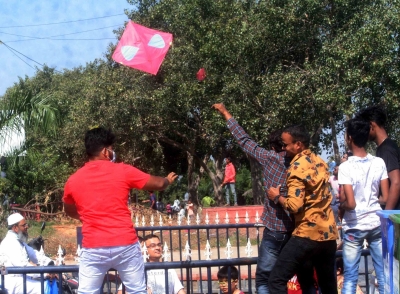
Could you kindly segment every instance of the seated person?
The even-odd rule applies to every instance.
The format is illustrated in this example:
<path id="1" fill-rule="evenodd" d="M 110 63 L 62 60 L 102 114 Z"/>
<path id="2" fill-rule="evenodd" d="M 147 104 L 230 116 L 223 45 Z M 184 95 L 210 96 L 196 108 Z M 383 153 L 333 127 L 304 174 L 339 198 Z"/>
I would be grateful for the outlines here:
<path id="1" fill-rule="evenodd" d="M 224 266 L 222 267 L 221 267 L 217 274 L 219 284 L 221 292 L 225 294 L 225 293 L 230 294 L 245 294 L 239 289 L 238 288 L 238 280 L 239 276 L 237 268 L 233 266 Z M 230 270 L 230 281 L 228 281 L 229 273 L 228 275 L 229 268 Z M 229 293 L 229 288 L 228 283 L 230 283 L 230 291 Z"/>
<path id="2" fill-rule="evenodd" d="M 36 266 L 40 263 L 47 266 L 52 260 L 47 257 L 39 255 L 39 252 L 30 247 L 26 244 L 28 237 L 28 225 L 24 217 L 18 213 L 14 213 L 9 216 L 7 220 L 8 226 L 8 231 L 5 237 L 0 244 L 0 253 L 3 257 L 4 267 L 19 267 Z M 5 288 L 9 294 L 16 293 L 14 294 L 24 293 L 23 288 L 23 274 L 9 274 L 4 276 L 5 278 Z M 27 275 L 26 282 L 26 293 L 31 294 L 41 293 L 41 282 L 38 280 L 33 280 L 32 278 L 37 276 L 37 274 Z M 39 260 L 40 256 L 42 260 Z"/>
<path id="3" fill-rule="evenodd" d="M 148 294 L 186 294 L 185 290 L 174 269 L 168 269 L 168 293 L 165 284 L 165 269 L 155 269 L 146 271 L 147 279 L 147 284 Z M 158 236 L 150 234 L 144 237 L 144 242 L 146 246 L 148 255 L 148 262 L 160 262 L 162 255 L 162 245 Z M 119 289 L 118 294 L 122 294 L 122 284 Z"/>

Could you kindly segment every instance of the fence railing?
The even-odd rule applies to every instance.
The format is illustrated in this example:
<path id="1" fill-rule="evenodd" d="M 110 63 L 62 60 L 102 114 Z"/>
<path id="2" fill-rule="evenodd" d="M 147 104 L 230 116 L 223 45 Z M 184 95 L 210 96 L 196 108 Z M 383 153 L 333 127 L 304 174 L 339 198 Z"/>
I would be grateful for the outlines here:
<path id="1" fill-rule="evenodd" d="M 175 269 L 188 294 L 207 293 L 220 293 L 216 274 L 221 266 L 230 265 L 236 266 L 239 271 L 239 288 L 246 293 L 255 293 L 255 272 L 259 246 L 262 236 L 261 224 L 223 224 L 207 225 L 157 226 L 136 227 L 138 235 L 143 236 L 150 234 L 157 234 L 164 247 L 164 262 L 145 263 L 145 270 L 156 269 Z M 80 271 L 78 265 L 62 266 L 12 268 L 7 268 L 8 274 L 22 274 L 26 284 L 26 273 L 39 273 L 43 288 L 45 273 L 56 273 L 60 279 L 59 288 L 59 293 L 69 293 L 62 286 L 67 281 L 61 279 L 68 276 L 66 274 Z M 105 283 L 98 293 L 116 293 L 120 283 L 117 272 L 106 275 Z M 369 267 L 368 260 L 369 250 L 362 250 L 365 263 L 364 277 L 365 281 L 365 291 L 369 294 Z M 4 274 L 1 278 L 2 290 L 5 284 Z M 337 257 L 341 257 L 342 251 L 337 251 Z M 78 236 L 78 240 L 82 239 Z"/>

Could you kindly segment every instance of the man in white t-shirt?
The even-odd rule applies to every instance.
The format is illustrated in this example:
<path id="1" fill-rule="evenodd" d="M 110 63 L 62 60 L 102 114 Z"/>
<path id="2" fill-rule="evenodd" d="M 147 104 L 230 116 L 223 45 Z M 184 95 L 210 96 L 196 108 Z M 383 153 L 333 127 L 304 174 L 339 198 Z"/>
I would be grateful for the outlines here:
<path id="1" fill-rule="evenodd" d="M 185 290 L 174 269 L 168 269 L 168 292 L 165 284 L 165 269 L 155 269 L 146 271 L 147 281 L 147 290 L 148 294 L 186 294 Z M 143 241 L 146 246 L 148 257 L 148 262 L 160 262 L 162 255 L 162 243 L 157 235 L 150 234 L 150 235 L 145 236 Z M 118 294 L 122 294 L 122 283 L 119 289 Z"/>
<path id="2" fill-rule="evenodd" d="M 176 271 L 173 269 L 168 269 L 168 292 L 165 284 L 165 269 L 155 269 L 146 271 L 147 279 L 147 283 L 148 293 L 155 294 L 186 294 L 183 286 L 177 275 Z M 144 239 L 145 244 L 148 252 L 148 258 L 149 262 L 160 262 L 160 258 L 162 257 L 162 243 L 157 235 L 147 235 Z"/>
<path id="3" fill-rule="evenodd" d="M 340 165 L 338 177 L 339 183 L 343 187 L 344 191 L 340 197 L 340 208 L 345 210 L 342 224 L 344 232 L 343 243 L 344 278 L 343 293 L 355 293 L 358 279 L 358 271 L 364 239 L 368 242 L 378 282 L 379 293 L 384 293 L 384 278 L 382 254 L 382 242 L 380 226 L 380 219 L 375 212 L 381 210 L 380 204 L 383 204 L 387 200 L 389 189 L 388 177 L 385 164 L 381 158 L 375 157 L 367 153 L 364 147 L 368 140 L 370 126 L 368 122 L 358 119 L 353 119 L 346 122 L 346 144 L 351 148 L 353 155 Z M 379 194 L 381 188 L 382 195 Z"/>

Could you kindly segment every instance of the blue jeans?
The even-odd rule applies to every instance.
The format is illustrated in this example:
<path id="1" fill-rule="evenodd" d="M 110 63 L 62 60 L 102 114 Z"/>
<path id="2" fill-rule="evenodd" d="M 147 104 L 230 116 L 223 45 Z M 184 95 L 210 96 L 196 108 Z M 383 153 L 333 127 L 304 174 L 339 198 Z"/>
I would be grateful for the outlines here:
<path id="1" fill-rule="evenodd" d="M 368 242 L 371 255 L 373 262 L 378 284 L 379 293 L 384 294 L 384 274 L 382 254 L 382 244 L 381 231 L 380 226 L 371 230 L 365 231 L 348 229 L 344 234 L 343 243 L 344 280 L 342 293 L 355 293 L 358 280 L 358 274 L 359 266 L 364 239 Z"/>
<path id="2" fill-rule="evenodd" d="M 276 232 L 270 231 L 269 229 L 265 228 L 263 233 L 263 237 L 260 244 L 256 272 L 256 289 L 258 294 L 268 294 L 270 293 L 268 285 L 269 276 L 282 249 L 287 242 L 290 238 L 291 234 L 284 234 Z"/>
<path id="3" fill-rule="evenodd" d="M 230 197 L 229 190 L 230 190 L 234 197 L 234 204 L 237 204 L 237 198 L 235 188 L 235 183 L 227 183 L 225 186 L 225 192 L 226 200 L 227 204 L 230 204 Z"/>
<path id="4" fill-rule="evenodd" d="M 110 268 L 117 269 L 121 279 L 125 286 L 127 293 L 135 293 L 147 294 L 145 280 L 143 257 L 141 251 L 139 243 L 138 242 L 134 244 L 125 246 L 102 247 L 98 248 L 83 248 L 81 252 L 79 270 L 79 286 L 78 293 L 83 294 L 97 294 L 102 286 L 105 274 Z"/>

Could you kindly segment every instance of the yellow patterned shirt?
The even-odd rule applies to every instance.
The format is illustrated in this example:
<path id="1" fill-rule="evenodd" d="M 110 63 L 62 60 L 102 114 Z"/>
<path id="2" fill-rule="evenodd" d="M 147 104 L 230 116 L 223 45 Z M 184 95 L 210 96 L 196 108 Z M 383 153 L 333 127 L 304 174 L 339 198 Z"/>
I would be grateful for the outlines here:
<path id="1" fill-rule="evenodd" d="M 287 180 L 288 196 L 285 200 L 283 207 L 295 216 L 295 228 L 292 235 L 318 241 L 337 240 L 338 234 L 335 222 L 333 212 L 330 206 L 332 196 L 329 190 L 329 174 L 327 164 L 316 154 L 312 153 L 310 149 L 306 149 L 293 158 L 287 173 Z"/>

